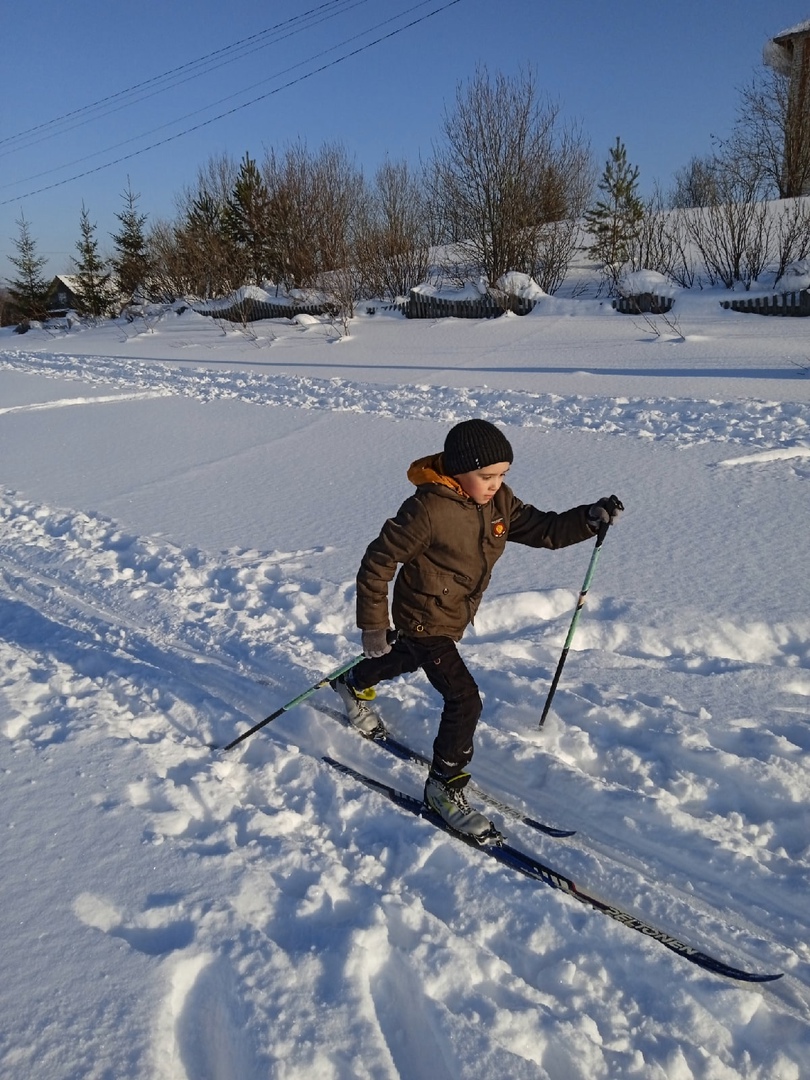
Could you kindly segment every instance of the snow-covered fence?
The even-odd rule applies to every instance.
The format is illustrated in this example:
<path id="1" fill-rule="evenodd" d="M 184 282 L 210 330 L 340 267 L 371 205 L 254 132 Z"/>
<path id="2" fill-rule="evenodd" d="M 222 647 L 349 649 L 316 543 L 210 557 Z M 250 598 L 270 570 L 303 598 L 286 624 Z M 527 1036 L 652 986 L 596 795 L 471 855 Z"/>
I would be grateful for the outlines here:
<path id="1" fill-rule="evenodd" d="M 537 300 L 527 297 L 506 293 L 499 292 L 497 302 L 500 307 L 522 316 L 530 313 L 535 307 Z"/>
<path id="2" fill-rule="evenodd" d="M 457 318 L 478 319 L 494 318 L 501 314 L 503 310 L 489 295 L 482 295 L 472 298 L 454 299 L 427 294 L 412 289 L 409 294 L 407 317 L 411 319 L 431 319 L 453 317 Z"/>
<path id="3" fill-rule="evenodd" d="M 483 294 L 472 298 L 468 297 L 456 299 L 427 294 L 411 289 L 405 314 L 411 319 L 433 319 L 450 317 L 472 319 L 482 319 L 495 318 L 503 314 L 506 309 L 520 315 L 526 315 L 534 308 L 536 300 L 507 294 L 499 294 L 498 300 L 489 294 Z"/>
<path id="4" fill-rule="evenodd" d="M 333 316 L 338 312 L 337 306 L 325 303 L 313 304 L 282 302 L 277 303 L 246 297 L 226 307 L 218 306 L 211 308 L 195 306 L 195 310 L 202 315 L 234 322 L 251 322 L 260 320 L 281 318 L 290 319 L 301 313 L 316 316 L 326 315 Z"/>
<path id="5" fill-rule="evenodd" d="M 659 314 L 665 314 L 672 309 L 674 302 L 674 297 L 661 296 L 650 293 L 643 293 L 635 295 L 618 297 L 612 301 L 612 307 L 620 313 L 633 315 L 642 313 Z"/>
<path id="6" fill-rule="evenodd" d="M 722 307 L 740 312 L 747 312 L 765 315 L 794 316 L 810 316 L 810 289 L 803 290 L 782 294 L 726 300 L 720 301 Z"/>

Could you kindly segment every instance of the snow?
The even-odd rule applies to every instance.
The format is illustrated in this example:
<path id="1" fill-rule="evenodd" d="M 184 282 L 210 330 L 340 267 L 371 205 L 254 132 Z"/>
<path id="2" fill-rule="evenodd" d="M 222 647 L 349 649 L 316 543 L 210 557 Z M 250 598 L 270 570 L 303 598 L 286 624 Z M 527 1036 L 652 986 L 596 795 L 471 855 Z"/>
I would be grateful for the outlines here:
<path id="1" fill-rule="evenodd" d="M 529 275 L 512 271 L 503 275 L 496 283 L 496 288 L 511 295 L 523 298 L 538 300 L 548 296 Z"/>
<path id="2" fill-rule="evenodd" d="M 807 583 L 810 375 L 805 323 L 721 310 L 718 293 L 681 294 L 667 320 L 619 315 L 598 300 L 543 298 L 529 317 L 411 322 L 394 313 L 358 314 L 346 339 L 324 320 L 256 322 L 247 333 L 188 311 L 83 329 L 0 333 L 0 776 L 2 784 L 0 1074 L 9 1078 L 151 1080 L 426 1078 L 584 1080 L 639 1078 L 796 1080 L 810 1074 L 809 815 L 810 600 Z M 451 424 L 474 415 L 502 424 L 516 451 L 510 482 L 521 498 L 557 510 L 616 491 L 627 510 L 608 535 L 546 727 L 536 727 L 592 551 L 591 543 L 552 553 L 509 547 L 462 648 L 486 698 L 471 773 L 491 793 L 577 835 L 548 840 L 492 811 L 509 838 L 591 890 L 694 945 L 750 970 L 786 973 L 777 983 L 749 986 L 716 977 L 560 892 L 514 875 L 333 771 L 320 760 L 325 753 L 418 795 L 424 777 L 341 726 L 316 706 L 337 703 L 326 688 L 226 754 L 213 751 L 360 651 L 353 619 L 354 576 L 364 547 L 408 493 L 407 464 L 439 448 Z M 429 753 L 439 708 L 428 682 L 417 675 L 380 688 L 378 703 L 395 735 Z"/>
<path id="3" fill-rule="evenodd" d="M 778 291 L 786 293 L 810 288 L 810 259 L 802 259 L 791 264 L 786 268 L 785 273 L 778 284 Z"/>
<path id="4" fill-rule="evenodd" d="M 620 281 L 620 290 L 622 296 L 636 296 L 646 293 L 664 297 L 675 297 L 681 290 L 664 275 L 656 271 L 648 270 L 640 270 L 625 274 Z"/>
<path id="5" fill-rule="evenodd" d="M 775 35 L 774 40 L 778 40 L 790 36 L 797 34 L 801 34 L 810 31 L 810 20 L 804 20 L 799 23 Z"/>

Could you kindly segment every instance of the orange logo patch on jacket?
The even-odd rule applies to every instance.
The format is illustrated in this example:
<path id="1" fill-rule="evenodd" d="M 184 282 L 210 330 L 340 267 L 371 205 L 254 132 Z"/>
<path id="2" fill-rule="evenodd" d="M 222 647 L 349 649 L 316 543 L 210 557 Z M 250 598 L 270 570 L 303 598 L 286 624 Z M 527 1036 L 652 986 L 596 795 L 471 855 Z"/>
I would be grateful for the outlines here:
<path id="1" fill-rule="evenodd" d="M 506 534 L 506 527 L 505 523 L 502 519 L 498 519 L 492 523 L 492 532 L 495 538 L 500 539 Z"/>

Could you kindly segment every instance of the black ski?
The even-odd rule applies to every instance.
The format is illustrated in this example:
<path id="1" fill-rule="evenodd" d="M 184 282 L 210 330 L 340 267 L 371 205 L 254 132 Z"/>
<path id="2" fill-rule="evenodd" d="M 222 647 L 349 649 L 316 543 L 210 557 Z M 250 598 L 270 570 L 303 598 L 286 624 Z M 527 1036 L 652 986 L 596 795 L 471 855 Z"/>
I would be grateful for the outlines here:
<path id="1" fill-rule="evenodd" d="M 513 820 L 528 826 L 545 835 L 554 838 L 563 838 L 573 836 L 576 831 L 553 827 L 524 814 L 519 810 L 497 799 L 471 781 L 466 790 L 475 794 L 485 802 L 492 809 Z M 368 740 L 399 759 L 428 767 L 431 765 L 429 758 L 385 732 Z M 337 720 L 345 726 L 351 727 L 350 723 L 340 711 L 319 702 L 309 703 L 326 715 Z"/>
<path id="2" fill-rule="evenodd" d="M 425 805 L 420 799 L 402 792 L 331 758 L 323 757 L 324 761 L 338 771 L 360 782 L 370 789 L 384 796 L 401 809 L 427 822 L 515 871 L 562 891 L 578 901 L 655 940 L 690 962 L 715 974 L 736 980 L 753 983 L 765 983 L 781 978 L 782 974 L 760 974 L 739 969 L 695 948 L 614 905 L 601 899 L 581 888 L 571 879 L 524 852 L 506 843 L 479 843 L 471 837 L 456 832 L 437 814 Z"/>

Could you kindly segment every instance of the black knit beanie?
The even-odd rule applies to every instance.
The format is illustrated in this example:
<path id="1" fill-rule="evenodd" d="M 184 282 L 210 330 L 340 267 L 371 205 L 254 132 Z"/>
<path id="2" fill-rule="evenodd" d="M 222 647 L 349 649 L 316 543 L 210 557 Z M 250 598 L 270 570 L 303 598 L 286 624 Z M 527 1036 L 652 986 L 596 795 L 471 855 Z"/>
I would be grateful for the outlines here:
<path id="1" fill-rule="evenodd" d="M 449 431 L 445 440 L 443 457 L 444 473 L 450 477 L 484 468 L 495 463 L 505 462 L 512 463 L 514 459 L 512 447 L 501 431 L 488 421 L 481 419 L 471 419 L 458 424 Z"/>

